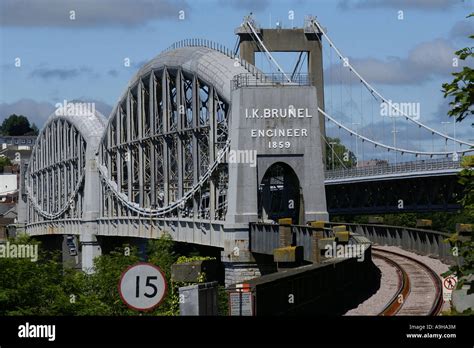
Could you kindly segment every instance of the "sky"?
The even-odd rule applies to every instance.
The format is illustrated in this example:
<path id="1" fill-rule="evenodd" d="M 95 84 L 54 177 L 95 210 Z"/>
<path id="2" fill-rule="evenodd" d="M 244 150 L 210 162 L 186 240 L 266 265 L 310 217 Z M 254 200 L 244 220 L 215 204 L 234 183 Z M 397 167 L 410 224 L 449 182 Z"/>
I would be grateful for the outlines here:
<path id="1" fill-rule="evenodd" d="M 474 34 L 474 19 L 464 18 L 474 10 L 473 0 L 261 0 L 4 0 L 0 0 L 0 122 L 12 113 L 23 114 L 40 127 L 54 110 L 54 104 L 66 100 L 83 100 L 96 102 L 96 109 L 107 116 L 139 67 L 176 41 L 188 38 L 203 38 L 215 41 L 233 49 L 236 43 L 234 29 L 242 23 L 243 17 L 251 12 L 260 27 L 275 27 L 278 21 L 283 28 L 302 27 L 305 15 L 315 15 L 338 47 L 365 79 L 389 99 L 402 102 L 419 102 L 421 106 L 421 122 L 452 135 L 454 127 L 446 124 L 448 105 L 441 91 L 441 84 L 452 79 L 450 74 L 458 69 L 452 66 L 454 51 L 472 44 L 467 36 Z M 325 71 L 326 105 L 332 91 L 349 88 L 347 81 L 336 86 L 331 79 L 337 70 L 337 62 L 332 61 L 325 42 Z M 474 132 L 470 122 L 456 125 L 456 135 L 465 140 L 474 139 Z M 285 70 L 291 71 L 296 60 L 296 55 L 275 55 Z M 258 56 L 256 64 L 265 71 L 273 69 L 263 56 Z M 359 127 L 369 133 L 382 124 L 376 120 Z M 349 120 L 346 113 L 350 100 L 344 102 L 342 119 Z M 367 104 L 370 98 L 363 95 L 361 104 Z M 289 11 L 294 12 L 294 20 L 289 19 Z M 128 58 L 130 66 L 123 64 Z"/>

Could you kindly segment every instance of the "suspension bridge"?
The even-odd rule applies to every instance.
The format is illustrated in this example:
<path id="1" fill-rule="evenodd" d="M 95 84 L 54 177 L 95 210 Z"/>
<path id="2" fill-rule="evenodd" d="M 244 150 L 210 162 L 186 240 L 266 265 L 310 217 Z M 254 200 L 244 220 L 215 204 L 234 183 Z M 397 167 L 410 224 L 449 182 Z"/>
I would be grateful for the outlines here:
<path id="1" fill-rule="evenodd" d="M 143 66 L 130 81 L 107 119 L 97 111 L 87 114 L 52 114 L 40 132 L 26 170 L 23 175 L 21 209 L 27 233 L 33 236 L 57 235 L 77 235 L 82 246 L 82 268 L 91 271 L 94 257 L 101 253 L 100 242 L 111 236 L 145 238 L 157 238 L 168 232 L 174 240 L 220 248 L 228 282 L 240 281 L 259 270 L 255 247 L 266 242 L 254 236 L 261 230 L 255 223 L 274 223 L 281 218 L 290 218 L 293 225 L 303 225 L 311 221 L 328 221 L 330 213 L 354 214 L 405 211 L 448 211 L 458 209 L 459 188 L 456 183 L 461 157 L 474 151 L 473 144 L 449 135 L 423 123 L 424 116 L 409 114 L 406 109 L 386 98 L 357 71 L 348 57 L 342 54 L 320 23 L 313 17 L 307 17 L 303 29 L 261 29 L 251 17 L 246 17 L 242 25 L 236 29 L 237 43 L 235 51 L 205 39 L 190 39 L 177 42 Z M 293 73 L 285 72 L 273 56 L 274 51 L 302 51 Z M 255 65 L 255 52 L 262 52 L 274 68 L 273 72 L 264 72 Z M 262 254 L 270 253 L 276 242 L 259 249 Z M 388 117 L 380 114 L 381 104 L 388 108 Z M 305 53 L 308 71 L 301 73 Z M 367 159 L 376 165 L 362 166 Z M 340 144 L 349 150 L 339 152 Z"/>

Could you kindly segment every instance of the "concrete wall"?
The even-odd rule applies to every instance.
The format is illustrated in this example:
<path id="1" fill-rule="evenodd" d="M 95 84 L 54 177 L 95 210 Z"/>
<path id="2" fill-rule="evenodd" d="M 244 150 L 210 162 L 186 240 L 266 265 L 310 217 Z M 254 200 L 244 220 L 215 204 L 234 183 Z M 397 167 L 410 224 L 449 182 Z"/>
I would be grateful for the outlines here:
<path id="1" fill-rule="evenodd" d="M 0 175 L 0 196 L 2 196 L 12 192 L 18 189 L 17 180 L 18 182 L 17 175 L 15 174 L 2 174 L 4 175 Z"/>
<path id="2" fill-rule="evenodd" d="M 308 72 L 311 79 L 312 85 L 316 87 L 317 98 L 319 101 L 319 105 L 324 111 L 324 89 L 323 66 L 323 56 L 321 36 L 301 29 L 262 29 L 258 30 L 262 40 L 266 47 L 270 52 L 307 52 L 308 56 Z M 240 37 L 240 44 L 239 48 L 241 58 L 255 66 L 255 52 L 260 52 L 260 49 L 252 37 L 245 28 L 240 28 L 236 30 Z M 320 122 L 322 134 L 325 134 L 325 120 L 323 115 L 320 115 Z"/>
<path id="3" fill-rule="evenodd" d="M 449 243 L 443 241 L 450 236 L 450 234 L 432 230 L 395 226 L 364 224 L 336 223 L 326 223 L 326 226 L 331 226 L 344 224 L 349 231 L 364 236 L 372 242 L 381 245 L 398 246 L 408 251 L 437 258 L 449 264 L 456 262 L 452 254 Z M 279 225 L 269 224 L 250 224 L 250 245 L 251 251 L 264 254 L 272 254 L 273 250 L 278 247 L 279 229 Z M 292 234 L 296 235 L 296 245 L 300 245 L 304 247 L 305 259 L 309 261 L 311 254 L 311 236 L 314 230 L 309 226 L 292 226 Z"/>
<path id="4" fill-rule="evenodd" d="M 277 272 L 276 264 L 273 262 L 257 262 L 253 263 L 247 262 L 237 263 L 239 262 L 224 262 L 225 274 L 225 285 L 230 286 L 233 284 L 240 283 L 252 279 L 260 277 L 260 276 Z"/>
<path id="5" fill-rule="evenodd" d="M 323 264 L 306 266 L 260 277 L 246 282 L 250 287 L 255 299 L 255 312 L 257 316 L 278 315 L 340 315 L 353 308 L 376 291 L 380 283 L 380 275 L 371 260 L 371 251 L 369 247 L 365 252 L 364 262 L 358 262 L 355 258 L 332 260 Z"/>
<path id="6" fill-rule="evenodd" d="M 315 88 L 310 86 L 261 86 L 240 88 L 232 92 L 232 111 L 230 125 L 231 151 L 257 151 L 257 166 L 253 167 L 244 163 L 229 163 L 229 186 L 227 222 L 234 223 L 242 223 L 253 222 L 257 220 L 257 197 L 258 187 L 267 169 L 273 164 L 280 162 L 288 164 L 297 175 L 304 195 L 304 217 L 306 221 L 328 219 L 324 184 L 324 176 L 322 156 L 321 137 L 315 93 Z M 254 136 L 261 130 L 276 130 L 299 129 L 299 136 Z M 292 107 L 301 117 L 264 117 L 266 110 L 289 113 Z M 289 148 L 273 148 L 268 144 L 272 141 L 290 143 Z M 256 115 L 261 117 L 251 117 Z"/>
<path id="7" fill-rule="evenodd" d="M 447 238 L 449 238 L 450 234 L 441 232 L 421 229 L 383 225 L 357 224 L 345 224 L 350 231 L 363 235 L 372 242 L 380 245 L 399 246 L 405 250 L 414 252 L 421 255 L 431 256 L 439 259 L 446 263 L 451 264 L 456 263 L 456 258 L 453 257 L 449 243 L 443 241 Z"/>
<path id="8" fill-rule="evenodd" d="M 218 316 L 218 282 L 206 282 L 208 283 L 195 284 L 188 286 L 179 288 L 179 296 L 182 301 L 180 299 L 180 316 L 204 316 L 208 315 L 213 316 Z"/>

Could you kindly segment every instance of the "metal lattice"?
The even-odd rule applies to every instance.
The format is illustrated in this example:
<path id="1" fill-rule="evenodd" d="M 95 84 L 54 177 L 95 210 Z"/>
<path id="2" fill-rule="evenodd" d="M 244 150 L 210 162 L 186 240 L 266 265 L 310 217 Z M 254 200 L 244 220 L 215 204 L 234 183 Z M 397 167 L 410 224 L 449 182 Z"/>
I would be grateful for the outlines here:
<path id="1" fill-rule="evenodd" d="M 85 156 L 87 144 L 85 139 L 76 127 L 66 119 L 57 118 L 49 122 L 41 132 L 32 153 L 27 178 L 28 212 L 29 216 L 28 221 L 33 222 L 61 218 L 77 218 L 82 217 L 83 193 L 81 189 L 84 181 L 85 171 Z"/>
<path id="2" fill-rule="evenodd" d="M 228 148 L 228 124 L 229 104 L 218 93 L 213 86 L 208 85 L 197 76 L 180 68 L 164 68 L 157 70 L 152 70 L 131 86 L 113 116 L 99 149 L 99 170 L 101 174 L 102 188 L 101 216 L 105 218 L 117 216 L 137 216 L 192 217 L 204 219 L 224 219 L 226 210 L 227 176 L 227 164 L 218 165 Z"/>

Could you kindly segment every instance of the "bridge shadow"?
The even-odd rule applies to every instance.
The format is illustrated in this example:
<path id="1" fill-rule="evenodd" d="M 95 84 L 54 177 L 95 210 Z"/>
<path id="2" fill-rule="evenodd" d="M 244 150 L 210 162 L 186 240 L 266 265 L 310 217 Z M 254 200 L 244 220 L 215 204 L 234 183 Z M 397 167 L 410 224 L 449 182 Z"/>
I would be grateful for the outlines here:
<path id="1" fill-rule="evenodd" d="M 363 286 L 350 293 L 346 292 L 343 293 L 340 298 L 340 301 L 336 307 L 335 312 L 330 314 L 339 315 L 343 315 L 349 311 L 358 307 L 362 303 L 374 295 L 380 288 L 382 275 L 380 270 L 371 260 L 368 272 L 369 272 L 369 276 L 367 278 L 367 283 Z"/>
<path id="2" fill-rule="evenodd" d="M 380 289 L 381 277 L 381 272 L 372 261 L 369 249 L 365 261 L 359 262 L 355 259 L 346 259 L 324 264 L 318 264 L 303 266 L 267 275 L 247 281 L 256 298 L 256 311 L 258 316 L 342 316 L 350 310 L 356 308 L 363 302 L 372 296 Z"/>

